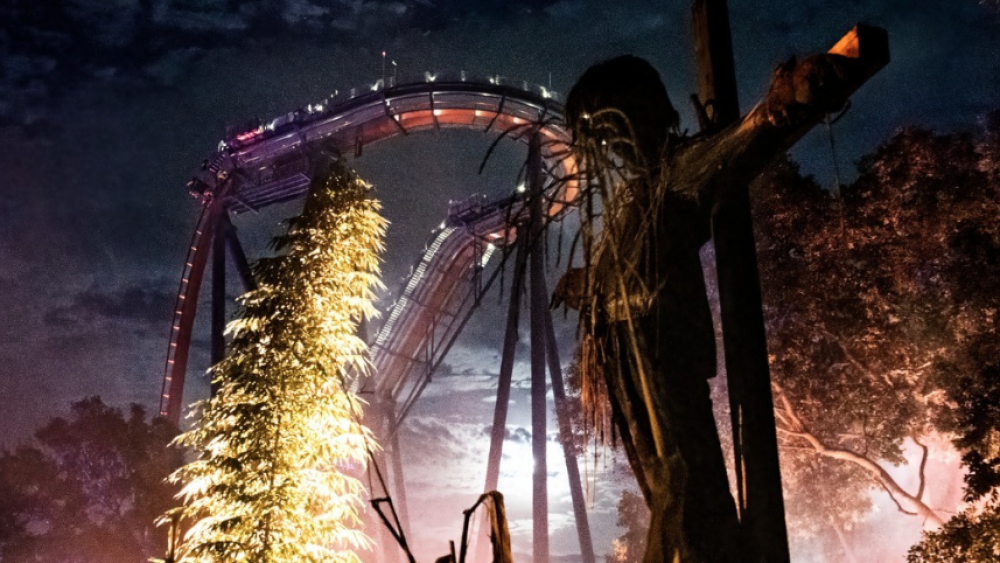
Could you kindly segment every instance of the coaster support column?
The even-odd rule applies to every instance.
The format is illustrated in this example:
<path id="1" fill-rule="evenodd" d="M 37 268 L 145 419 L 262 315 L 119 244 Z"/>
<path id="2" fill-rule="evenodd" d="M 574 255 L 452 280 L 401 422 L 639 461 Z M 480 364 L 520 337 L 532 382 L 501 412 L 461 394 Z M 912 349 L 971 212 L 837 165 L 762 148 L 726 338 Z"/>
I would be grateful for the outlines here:
<path id="1" fill-rule="evenodd" d="M 549 313 L 545 284 L 543 261 L 544 229 L 542 203 L 544 178 L 539 135 L 535 133 L 529 142 L 528 166 L 529 220 L 529 270 L 530 280 L 531 402 L 533 475 L 533 563 L 548 563 L 549 551 L 546 449 L 547 445 L 546 358 L 546 319 Z"/>
<path id="2" fill-rule="evenodd" d="M 564 455 L 579 543 L 582 563 L 596 563 L 586 506 L 573 438 L 572 424 L 566 410 L 568 406 L 558 350 L 556 343 L 551 310 L 548 308 L 546 318 L 546 346 L 549 371 L 552 384 L 556 413 Z M 543 285 L 543 295 L 548 295 L 547 287 Z"/>

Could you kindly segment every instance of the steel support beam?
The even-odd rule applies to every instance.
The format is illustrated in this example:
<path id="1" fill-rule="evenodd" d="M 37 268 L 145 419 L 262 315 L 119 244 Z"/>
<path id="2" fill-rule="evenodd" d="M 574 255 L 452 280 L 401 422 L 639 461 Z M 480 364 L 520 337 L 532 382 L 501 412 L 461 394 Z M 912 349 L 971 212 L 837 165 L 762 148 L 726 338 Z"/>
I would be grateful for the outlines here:
<path id="1" fill-rule="evenodd" d="M 731 406 L 743 550 L 748 563 L 789 563 L 789 555 L 762 305 L 759 277 L 750 208 L 748 186 L 729 186 L 729 195 L 714 213 L 712 226 L 716 257 L 727 376 Z M 728 10 L 725 0 L 696 0 L 692 9 L 701 101 L 714 107 L 714 128 L 722 128 L 738 120 L 739 112 Z"/>
<path id="2" fill-rule="evenodd" d="M 394 503 L 402 530 L 407 537 L 412 537 L 408 514 L 408 507 L 398 429 L 393 428 L 389 445 L 389 455 L 392 466 L 392 480 L 394 492 Z M 391 427 L 392 422 L 395 418 L 395 403 L 386 398 L 386 425 Z"/>
<path id="3" fill-rule="evenodd" d="M 213 366 L 222 361 L 226 353 L 225 330 L 226 318 L 226 243 L 231 227 L 230 219 L 226 211 L 222 210 L 212 238 L 212 275 L 211 298 L 211 362 Z M 211 392 L 213 396 L 217 393 L 219 386 L 212 375 Z"/>
<path id="4" fill-rule="evenodd" d="M 515 248 L 515 259 L 509 299 L 506 325 L 496 397 L 496 401 L 487 466 L 484 493 L 497 490 L 500 464 L 506 431 L 506 422 L 509 405 L 513 367 L 519 331 L 520 300 L 523 293 L 524 279 L 529 241 L 523 230 L 519 228 Z M 488 521 L 484 519 L 477 537 L 478 544 L 476 549 L 477 561 L 486 561 L 488 557 L 489 545 L 487 536 L 489 528 Z"/>
<path id="5" fill-rule="evenodd" d="M 569 417 L 567 401 L 558 350 L 556 342 L 551 309 L 546 309 L 546 336 L 545 341 L 549 371 L 552 384 L 557 419 L 567 471 L 572 503 L 581 553 L 581 563 L 595 563 L 595 556 L 580 473 L 573 441 L 572 424 Z M 542 293 L 547 296 L 548 292 L 543 280 Z"/>
<path id="6" fill-rule="evenodd" d="M 390 431 L 394 414 L 391 401 L 376 394 L 372 399 L 370 407 L 363 412 L 366 423 L 378 439 L 383 439 Z M 378 544 L 379 551 L 377 559 L 380 563 L 399 563 L 402 559 L 398 544 L 386 525 L 381 520 L 372 506 L 366 512 L 376 530 L 375 539 Z M 379 473 L 386 477 L 380 468 L 387 467 L 387 453 L 385 449 L 377 448 L 374 452 L 370 452 L 368 472 L 370 498 L 393 497 L 393 479 L 388 483 L 376 478 Z"/>
<path id="7" fill-rule="evenodd" d="M 533 468 L 533 563 L 549 563 L 549 546 L 546 449 L 547 445 L 546 364 L 546 319 L 549 313 L 545 284 L 543 258 L 544 231 L 542 203 L 544 178 L 542 171 L 541 141 L 536 131 L 529 142 L 528 160 L 529 226 L 528 230 L 530 290 L 530 338 L 532 446 Z"/>
<path id="8" fill-rule="evenodd" d="M 489 492 L 497 489 L 502 448 L 505 435 L 506 421 L 509 404 L 512 375 L 516 347 L 518 340 L 518 330 L 521 296 L 523 292 L 523 281 L 527 248 L 526 237 L 519 237 L 516 243 L 514 273 L 510 293 L 504 342 L 503 347 L 489 453 L 484 491 Z"/>
<path id="9" fill-rule="evenodd" d="M 228 244 L 229 252 L 239 277 L 243 286 L 244 291 L 251 291 L 257 289 L 257 285 L 256 281 L 253 277 L 252 270 L 237 234 L 236 229 L 228 220 L 229 227 L 226 233 L 226 240 Z"/>
<path id="10" fill-rule="evenodd" d="M 223 184 L 219 189 L 218 195 L 209 202 L 203 212 L 205 216 L 199 222 L 199 228 L 193 238 L 189 258 L 191 262 L 183 280 L 179 296 L 179 305 L 183 311 L 180 316 L 176 340 L 169 344 L 175 349 L 169 369 L 169 380 L 166 385 L 169 395 L 165 410 L 167 419 L 175 425 L 179 425 L 183 408 L 183 392 L 193 327 L 202 280 L 209 254 L 209 248 L 220 214 L 224 212 L 221 200 L 228 190 L 228 184 Z"/>

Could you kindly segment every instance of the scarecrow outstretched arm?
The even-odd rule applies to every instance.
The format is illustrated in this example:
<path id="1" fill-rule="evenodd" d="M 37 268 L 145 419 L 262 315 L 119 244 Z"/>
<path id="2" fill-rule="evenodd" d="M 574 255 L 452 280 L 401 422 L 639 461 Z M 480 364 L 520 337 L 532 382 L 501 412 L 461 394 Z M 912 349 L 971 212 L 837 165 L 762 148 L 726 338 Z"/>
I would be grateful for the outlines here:
<path id="1" fill-rule="evenodd" d="M 887 33 L 882 29 L 858 25 L 835 45 L 829 52 L 799 60 L 794 58 L 779 66 L 774 75 L 767 96 L 740 121 L 713 135 L 694 139 L 691 144 L 680 148 L 670 164 L 670 190 L 698 198 L 704 204 L 712 204 L 729 189 L 744 189 L 776 156 L 785 152 L 828 114 L 842 109 L 850 96 L 889 61 Z"/>
<path id="2" fill-rule="evenodd" d="M 727 192 L 747 187 L 775 157 L 785 152 L 829 113 L 840 110 L 851 95 L 889 61 L 888 40 L 885 30 L 859 24 L 840 40 L 829 52 L 799 60 L 794 58 L 779 66 L 775 73 L 767 96 L 740 121 L 716 133 L 696 138 L 678 148 L 664 169 L 669 178 L 663 185 L 669 190 L 699 201 L 705 217 Z M 602 275 L 592 272 L 589 281 L 583 269 L 571 269 L 559 283 L 553 296 L 553 307 L 564 303 L 571 308 L 579 309 L 588 297 L 586 289 L 607 282 Z M 611 258 L 602 248 L 591 264 L 598 272 L 613 271 L 608 262 Z"/>

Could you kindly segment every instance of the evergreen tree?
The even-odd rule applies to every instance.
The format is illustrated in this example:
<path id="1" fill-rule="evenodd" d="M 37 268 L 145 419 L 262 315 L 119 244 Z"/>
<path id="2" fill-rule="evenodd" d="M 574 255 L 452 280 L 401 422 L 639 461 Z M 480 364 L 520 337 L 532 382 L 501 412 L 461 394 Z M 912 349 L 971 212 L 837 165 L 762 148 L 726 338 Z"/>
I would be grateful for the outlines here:
<path id="1" fill-rule="evenodd" d="M 290 222 L 288 233 L 275 241 L 281 256 L 260 260 L 253 270 L 260 286 L 242 297 L 243 316 L 228 327 L 232 340 L 228 357 L 211 369 L 219 392 L 201 405 L 201 416 L 196 426 L 176 441 L 197 451 L 199 457 L 176 472 L 172 479 L 182 483 L 180 514 L 195 520 L 179 545 L 177 561 L 191 563 L 250 561 L 257 563 L 357 563 L 356 550 L 370 545 L 359 524 L 362 485 L 352 473 L 365 464 L 371 433 L 360 423 L 361 401 L 347 388 L 346 373 L 368 373 L 367 345 L 356 335 L 359 319 L 376 315 L 372 303 L 379 280 L 379 260 L 386 224 L 380 213 L 380 204 L 368 198 L 370 187 L 339 161 L 333 161 L 314 180 L 302 214 Z"/>
<path id="2" fill-rule="evenodd" d="M 625 488 L 617 506 L 618 519 L 616 523 L 618 527 L 624 530 L 623 534 L 612 541 L 612 551 L 605 558 L 606 563 L 641 563 L 645 552 L 646 536 L 650 518 L 649 511 L 641 494 Z"/>

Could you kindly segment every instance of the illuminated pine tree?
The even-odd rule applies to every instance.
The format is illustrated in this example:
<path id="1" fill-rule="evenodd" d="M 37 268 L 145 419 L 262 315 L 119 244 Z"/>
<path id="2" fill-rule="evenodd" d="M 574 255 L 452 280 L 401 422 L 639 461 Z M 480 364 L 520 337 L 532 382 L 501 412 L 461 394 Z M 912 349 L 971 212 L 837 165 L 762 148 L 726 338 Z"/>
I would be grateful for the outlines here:
<path id="1" fill-rule="evenodd" d="M 368 198 L 370 187 L 337 161 L 315 179 L 302 215 L 290 222 L 288 233 L 275 241 L 281 256 L 261 260 L 254 269 L 260 287 L 242 297 L 243 316 L 229 325 L 232 341 L 229 356 L 211 369 L 219 392 L 201 406 L 201 417 L 194 428 L 176 440 L 200 455 L 171 477 L 182 484 L 180 515 L 193 522 L 177 549 L 178 563 L 225 563 L 243 561 L 254 563 L 357 563 L 355 551 L 370 544 L 359 523 L 362 485 L 355 476 L 366 461 L 370 432 L 359 423 L 360 402 L 345 385 L 345 372 L 368 373 L 367 346 L 357 335 L 358 319 L 375 315 L 372 301 L 379 282 L 379 260 L 386 223 L 380 214 L 380 204 Z"/>

